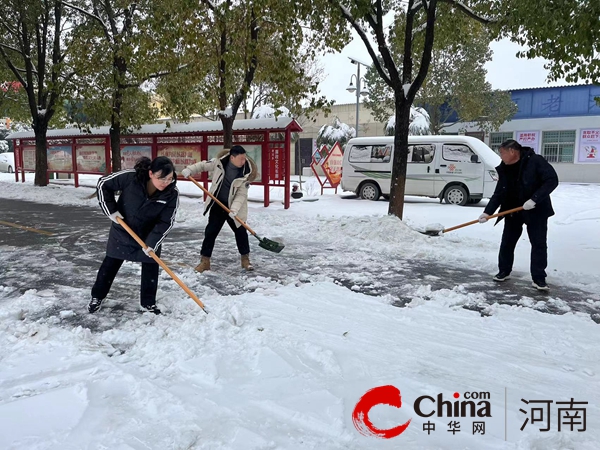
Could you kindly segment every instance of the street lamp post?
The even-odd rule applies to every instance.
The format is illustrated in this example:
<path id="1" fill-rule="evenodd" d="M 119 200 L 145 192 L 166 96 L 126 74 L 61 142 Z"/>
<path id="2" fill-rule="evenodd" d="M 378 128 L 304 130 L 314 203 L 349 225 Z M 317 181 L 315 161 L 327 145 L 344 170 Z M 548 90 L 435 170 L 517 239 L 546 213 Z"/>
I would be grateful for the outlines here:
<path id="1" fill-rule="evenodd" d="M 356 121 L 355 125 L 356 137 L 358 137 L 359 127 L 359 115 L 360 99 L 360 95 L 368 95 L 368 89 L 364 88 L 361 91 L 361 80 L 366 84 L 366 82 L 364 78 L 361 79 L 360 73 L 360 66 L 363 65 L 366 67 L 370 67 L 367 64 L 360 62 L 353 58 L 349 57 L 352 63 L 357 65 L 357 71 L 356 75 L 351 75 L 350 83 L 348 87 L 347 86 L 347 91 L 352 93 L 356 91 Z M 356 87 L 353 85 L 352 80 L 354 77 L 356 80 Z"/>

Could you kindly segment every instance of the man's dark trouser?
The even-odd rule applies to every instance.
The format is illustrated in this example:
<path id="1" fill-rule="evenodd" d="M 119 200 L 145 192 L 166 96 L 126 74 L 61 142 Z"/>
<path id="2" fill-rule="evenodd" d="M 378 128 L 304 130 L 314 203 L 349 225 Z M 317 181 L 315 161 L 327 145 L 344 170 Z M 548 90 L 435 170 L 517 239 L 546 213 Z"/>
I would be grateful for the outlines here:
<path id="1" fill-rule="evenodd" d="M 216 204 L 211 207 L 209 215 L 209 220 L 205 230 L 205 236 L 201 250 L 201 255 L 207 257 L 211 257 L 215 242 L 215 241 L 225 222 L 227 222 L 230 227 L 235 234 L 236 241 L 239 252 L 242 255 L 249 254 L 250 251 L 248 235 L 246 229 L 241 226 L 237 227 L 234 219 L 230 218 L 227 212 L 222 208 Z"/>
<path id="2" fill-rule="evenodd" d="M 104 299 L 108 294 L 115 278 L 123 262 L 123 260 L 106 256 L 99 269 L 96 281 L 91 292 L 92 298 Z M 150 306 L 156 304 L 156 296 L 158 283 L 159 265 L 156 263 L 142 263 L 141 288 L 140 302 L 142 306 Z"/>
<path id="3" fill-rule="evenodd" d="M 532 279 L 536 281 L 546 279 L 547 255 L 547 225 L 548 219 L 530 212 L 527 223 L 524 222 L 523 213 L 518 213 L 506 217 L 499 254 L 499 271 L 509 273 L 512 271 L 514 259 L 514 250 L 523 230 L 523 225 L 526 224 L 529 238 L 531 245 L 531 257 L 530 268 Z"/>

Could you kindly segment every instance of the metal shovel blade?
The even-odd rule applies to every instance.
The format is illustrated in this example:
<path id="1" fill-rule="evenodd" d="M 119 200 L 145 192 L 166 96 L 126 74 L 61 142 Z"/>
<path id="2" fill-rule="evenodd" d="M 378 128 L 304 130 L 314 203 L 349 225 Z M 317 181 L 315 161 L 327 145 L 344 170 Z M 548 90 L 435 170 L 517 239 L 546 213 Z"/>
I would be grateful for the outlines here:
<path id="1" fill-rule="evenodd" d="M 423 234 L 431 236 L 440 236 L 444 231 L 444 226 L 440 224 L 437 223 L 433 224 L 428 224 L 424 231 L 419 231 Z"/>
<path id="2" fill-rule="evenodd" d="M 440 236 L 443 234 L 444 230 L 426 230 L 424 231 L 420 231 L 420 233 L 430 236 Z"/>
<path id="3" fill-rule="evenodd" d="M 285 246 L 285 245 L 267 238 L 258 238 L 258 235 L 257 237 L 259 240 L 259 247 L 260 247 L 267 250 L 272 252 L 279 253 L 282 251 Z"/>

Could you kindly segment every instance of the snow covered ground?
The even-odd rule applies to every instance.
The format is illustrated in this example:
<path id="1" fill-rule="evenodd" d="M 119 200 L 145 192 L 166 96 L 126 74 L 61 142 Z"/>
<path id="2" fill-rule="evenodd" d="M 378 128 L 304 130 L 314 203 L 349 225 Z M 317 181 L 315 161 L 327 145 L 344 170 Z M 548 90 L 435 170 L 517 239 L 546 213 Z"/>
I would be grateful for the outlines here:
<path id="1" fill-rule="evenodd" d="M 466 293 L 459 284 L 436 290 L 425 284 L 414 286 L 411 303 L 405 308 L 392 307 L 390 295 L 368 296 L 337 284 L 332 273 L 299 272 L 281 283 L 260 274 L 260 263 L 256 274 L 243 280 L 249 288 L 235 295 L 223 295 L 202 285 L 209 279 L 188 269 L 177 271 L 206 304 L 211 314 L 205 315 L 163 272 L 159 289 L 159 304 L 169 313 L 158 317 L 123 311 L 126 320 L 115 320 L 108 310 L 99 311 L 96 327 L 76 325 L 84 312 L 92 279 L 81 280 L 81 288 L 19 290 L 0 282 L 0 449 L 349 449 L 401 448 L 419 449 L 597 449 L 600 438 L 600 327 L 587 315 L 569 312 L 561 316 L 544 314 L 528 306 L 491 305 L 486 316 L 461 307 L 486 292 Z M 287 246 L 279 256 L 255 253 L 258 262 L 301 255 L 306 250 L 322 249 L 314 261 L 316 272 L 319 264 L 338 267 L 358 283 L 365 276 L 349 267 L 366 257 L 379 268 L 401 260 L 417 259 L 494 273 L 502 226 L 473 225 L 440 237 L 428 237 L 411 230 L 438 222 L 447 227 L 478 218 L 484 204 L 461 208 L 415 197 L 407 198 L 404 223 L 386 215 L 388 203 L 343 198 L 329 191 L 316 202 L 295 202 L 288 211 L 278 202 L 265 209 L 261 203 L 250 203 L 250 225 L 268 238 L 282 238 Z M 557 213 L 549 225 L 549 285 L 569 285 L 593 293 L 600 289 L 598 224 L 600 185 L 561 185 L 552 196 Z M 402 392 L 402 407 L 375 405 L 368 418 L 381 430 L 412 420 L 405 432 L 391 440 L 361 435 L 353 425 L 352 411 L 367 389 L 392 384 Z M 419 417 L 413 408 L 416 398 L 423 395 L 454 401 L 453 393 L 490 392 L 491 418 Z M 96 207 L 96 200 L 84 198 L 94 190 L 53 185 L 43 188 L 14 182 L 13 176 L 0 173 L 0 197 L 55 204 Z M 586 431 L 558 431 L 558 402 L 586 401 Z M 176 229 L 202 229 L 207 221 L 199 212 L 198 198 L 182 198 Z M 549 432 L 541 432 L 544 422 L 522 425 L 532 409 L 521 400 L 552 400 Z M 30 258 L 33 266 L 42 253 L 0 245 L 0 265 L 16 264 L 14 258 Z M 517 248 L 515 274 L 528 279 L 529 245 L 525 235 Z M 171 255 L 167 237 L 163 256 L 195 264 L 196 248 Z M 140 282 L 134 265 L 123 273 L 134 287 Z M 472 421 L 485 421 L 485 435 L 472 433 Z M 179 182 L 180 191 L 196 195 L 197 187 Z M 461 422 L 461 432 L 449 432 L 449 421 Z M 428 434 L 422 426 L 430 420 L 437 428 Z M 316 195 L 314 180 L 305 187 L 311 197 Z M 262 190 L 253 186 L 251 196 L 259 199 Z M 600 303 L 591 293 L 589 304 Z M 273 189 L 272 198 L 282 195 Z"/>

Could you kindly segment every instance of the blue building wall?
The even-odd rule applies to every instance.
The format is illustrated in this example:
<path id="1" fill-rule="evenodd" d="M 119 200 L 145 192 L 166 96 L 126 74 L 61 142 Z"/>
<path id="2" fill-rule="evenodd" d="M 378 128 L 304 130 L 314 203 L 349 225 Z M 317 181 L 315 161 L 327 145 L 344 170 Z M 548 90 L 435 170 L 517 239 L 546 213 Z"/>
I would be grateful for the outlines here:
<path id="1" fill-rule="evenodd" d="M 600 86 L 593 86 L 573 86 L 555 87 L 532 89 L 524 89 L 511 91 L 512 98 L 519 108 L 513 119 L 522 119 L 556 117 L 587 116 L 595 116 L 600 115 L 600 106 L 596 103 L 595 98 L 600 96 Z"/>
<path id="2" fill-rule="evenodd" d="M 596 103 L 595 98 L 600 98 L 600 86 L 588 85 L 584 86 L 570 86 L 511 90 L 511 97 L 518 107 L 518 112 L 510 120 L 582 116 L 600 116 L 600 106 Z M 458 121 L 458 116 L 454 113 L 448 118 L 447 122 L 454 122 Z"/>

